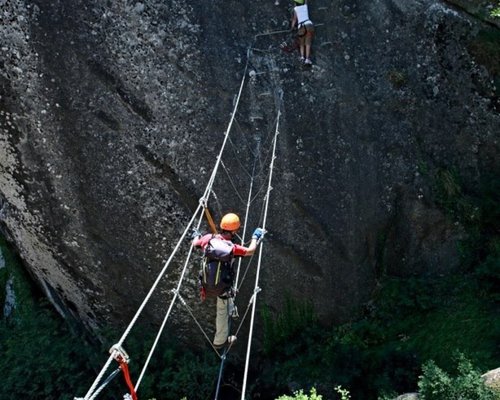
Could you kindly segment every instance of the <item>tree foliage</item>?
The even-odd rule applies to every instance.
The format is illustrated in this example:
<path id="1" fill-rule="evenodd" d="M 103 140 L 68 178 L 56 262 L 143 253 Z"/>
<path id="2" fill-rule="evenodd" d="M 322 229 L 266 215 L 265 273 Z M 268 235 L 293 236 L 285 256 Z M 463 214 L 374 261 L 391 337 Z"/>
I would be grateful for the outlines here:
<path id="1" fill-rule="evenodd" d="M 423 375 L 420 377 L 418 385 L 420 398 L 424 400 L 494 400 L 499 398 L 500 394 L 485 386 L 481 374 L 463 354 L 459 354 L 457 358 L 457 366 L 454 372 L 449 373 L 442 369 L 432 360 L 426 362 L 423 366 Z"/>
<path id="2" fill-rule="evenodd" d="M 286 395 L 281 396 L 276 400 L 321 400 L 324 398 L 320 395 L 318 395 L 315 388 L 311 388 L 310 393 L 311 394 L 304 393 L 302 389 L 298 391 L 294 392 L 294 396 L 293 397 Z"/>

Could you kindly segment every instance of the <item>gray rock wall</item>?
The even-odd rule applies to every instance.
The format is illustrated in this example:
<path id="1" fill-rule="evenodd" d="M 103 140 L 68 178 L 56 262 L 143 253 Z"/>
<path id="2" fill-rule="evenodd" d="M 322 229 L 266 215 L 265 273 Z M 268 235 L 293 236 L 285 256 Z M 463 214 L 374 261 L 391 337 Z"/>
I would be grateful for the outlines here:
<path id="1" fill-rule="evenodd" d="M 286 293 L 311 300 L 324 320 L 346 320 L 369 299 L 381 271 L 405 275 L 417 273 L 451 273 L 458 262 L 457 241 L 464 236 L 461 226 L 446 217 L 434 204 L 429 179 L 421 172 L 454 167 L 460 171 L 467 186 L 474 187 L 485 172 L 498 169 L 498 101 L 490 70 L 477 62 L 469 47 L 485 24 L 438 1 L 378 0 L 370 3 L 318 0 L 311 2 L 311 19 L 317 24 L 312 71 L 300 70 L 295 54 L 280 50 L 280 42 L 291 39 L 288 34 L 256 35 L 288 28 L 288 3 L 275 6 L 273 1 L 78 1 L 0 1 L 2 9 L 0 71 L 0 223 L 17 247 L 29 270 L 62 314 L 72 315 L 92 328 L 111 322 L 123 327 L 130 319 L 168 257 L 202 195 L 223 138 L 249 54 L 249 73 L 224 160 L 228 175 L 222 170 L 214 185 L 215 196 L 210 204 L 216 217 L 232 209 L 243 215 L 254 151 L 258 153 L 255 188 L 263 187 L 277 108 L 281 104 L 282 115 L 262 274 L 260 301 L 278 309 Z M 147 318 L 160 322 L 182 262 L 180 258 L 172 266 L 146 311 Z M 196 302 L 196 266 L 191 267 L 184 296 Z M 250 229 L 259 224 L 261 202 L 256 200 L 249 220 Z M 241 297 L 246 299 L 253 285 L 251 269 Z M 174 310 L 174 324 L 183 322 L 183 315 Z"/>

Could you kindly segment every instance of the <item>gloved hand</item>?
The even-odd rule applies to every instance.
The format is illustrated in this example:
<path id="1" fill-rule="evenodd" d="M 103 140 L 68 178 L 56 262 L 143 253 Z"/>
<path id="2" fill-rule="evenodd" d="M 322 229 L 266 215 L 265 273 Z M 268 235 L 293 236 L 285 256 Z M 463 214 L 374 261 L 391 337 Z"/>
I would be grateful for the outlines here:
<path id="1" fill-rule="evenodd" d="M 260 228 L 256 228 L 252 235 L 252 238 L 258 240 L 256 241 L 260 241 L 263 237 L 265 233 L 264 229 Z"/>
<path id="2" fill-rule="evenodd" d="M 201 233 L 198 229 L 194 228 L 193 228 L 191 232 L 190 238 L 192 239 L 190 240 L 193 240 L 201 236 Z"/>

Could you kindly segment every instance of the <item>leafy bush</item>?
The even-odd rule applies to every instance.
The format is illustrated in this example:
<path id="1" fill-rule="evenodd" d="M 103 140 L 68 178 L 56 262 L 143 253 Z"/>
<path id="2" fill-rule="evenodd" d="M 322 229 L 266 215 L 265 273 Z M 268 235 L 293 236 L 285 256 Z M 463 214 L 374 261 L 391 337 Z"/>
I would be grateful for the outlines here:
<path id="1" fill-rule="evenodd" d="M 294 397 L 289 396 L 285 395 L 278 398 L 275 400 L 322 400 L 322 396 L 317 394 L 316 390 L 317 389 L 313 388 L 310 391 L 310 395 L 304 394 L 302 389 L 298 391 L 294 392 Z"/>
<path id="2" fill-rule="evenodd" d="M 491 392 L 482 386 L 478 373 L 463 357 L 453 375 L 436 366 L 450 364 L 452 351 L 459 349 L 472 357 L 483 371 L 497 366 L 500 323 L 497 315 L 500 256 L 500 207 L 497 200 L 500 193 L 500 179 L 485 178 L 476 192 L 465 193 L 457 173 L 441 171 L 436 185 L 439 204 L 466 227 L 469 239 L 463 243 L 464 267 L 459 276 L 396 278 L 381 274 L 379 288 L 363 314 L 357 321 L 340 326 L 325 326 L 317 319 L 311 303 L 287 296 L 283 311 L 273 316 L 268 308 L 263 309 L 264 341 L 262 363 L 255 366 L 256 383 L 253 387 L 254 394 L 263 394 L 263 398 L 274 398 L 285 392 L 291 383 L 303 388 L 316 387 L 325 398 L 349 399 L 350 393 L 337 390 L 340 384 L 350 388 L 353 398 L 374 398 L 381 393 L 413 391 L 418 384 L 427 400 L 456 399 L 491 400 Z M 0 286 L 13 275 L 18 306 L 12 319 L 0 321 L 0 373 L 2 377 L 2 399 L 67 399 L 85 393 L 96 374 L 89 366 L 100 367 L 102 359 L 92 361 L 92 352 L 107 358 L 107 348 L 96 352 L 96 347 L 82 342 L 47 304 L 34 300 L 33 289 L 21 283 L 28 280 L 16 268 L 0 269 Z M 208 398 L 213 390 L 219 364 L 211 352 L 196 355 L 164 340 L 151 361 L 150 370 L 141 383 L 140 396 L 146 398 Z M 145 332 L 154 331 L 145 327 L 136 338 L 133 333 L 125 345 L 132 358 L 131 370 L 132 378 L 137 376 L 140 366 L 137 360 L 144 360 L 152 340 Z M 126 390 L 122 377 L 118 377 L 98 398 L 111 400 Z M 321 399 L 317 392 L 295 392 L 295 399 Z M 422 359 L 436 360 L 425 364 L 421 369 Z M 294 398 L 281 396 L 280 400 Z"/>
<path id="3" fill-rule="evenodd" d="M 276 345 L 280 344 L 294 335 L 298 332 L 314 324 L 317 319 L 311 303 L 303 300 L 296 300 L 287 295 L 285 299 L 285 305 L 283 310 L 274 317 L 268 308 L 264 307 L 262 311 L 262 316 L 264 324 L 264 352 L 268 353 L 272 352 Z"/>
<path id="4" fill-rule="evenodd" d="M 183 345 L 179 345 L 179 340 L 165 332 L 164 337 L 159 341 L 141 382 L 138 392 L 139 398 L 164 400 L 169 399 L 186 399 L 210 398 L 215 388 L 220 364 L 220 360 L 212 350 L 199 353 L 192 351 Z M 150 351 L 157 332 L 155 327 L 140 325 L 133 328 L 123 345 L 130 357 L 130 373 L 133 383 L 138 376 Z M 105 395 L 110 399 L 115 399 L 115 394 L 128 391 L 123 379 L 120 375 L 111 387 L 107 387 Z M 111 330 L 105 333 L 108 343 L 112 343 L 119 335 Z M 104 350 L 100 353 L 105 356 L 106 352 Z"/>
<path id="5" fill-rule="evenodd" d="M 160 376 L 156 390 L 160 393 L 169 393 L 169 398 L 176 399 L 185 396 L 189 399 L 204 398 L 209 398 L 215 387 L 220 361 L 215 358 L 212 352 L 199 356 L 190 352 L 182 351 L 175 355 L 173 359 L 168 359 L 168 363 L 164 365 L 163 369 L 157 370 Z M 165 356 L 162 360 L 165 361 Z"/>
<path id="6" fill-rule="evenodd" d="M 481 376 L 480 372 L 475 369 L 471 362 L 461 354 L 459 354 L 455 374 L 449 374 L 439 367 L 431 360 L 423 365 L 423 374 L 420 378 L 418 385 L 420 398 L 424 400 L 496 400 L 500 394 L 485 386 Z"/>
<path id="7" fill-rule="evenodd" d="M 90 367 L 100 368 L 108 356 L 109 344 L 120 335 L 111 330 L 100 332 L 106 339 L 103 348 L 86 340 L 71 330 L 68 324 L 55 312 L 47 301 L 39 298 L 35 288 L 30 286 L 19 262 L 8 249 L 4 239 L 0 238 L 0 246 L 8 267 L 0 270 L 0 283 L 4 286 L 7 279 L 13 277 L 16 296 L 16 307 L 10 319 L 0 318 L 0 374 L 2 378 L 2 388 L 0 396 L 2 400 L 16 400 L 24 398 L 34 400 L 69 400 L 86 393 L 98 373 Z M 185 396 L 190 399 L 208 398 L 214 388 L 220 361 L 211 353 L 200 355 L 178 348 L 177 343 L 167 338 L 161 342 L 139 389 L 141 398 L 180 399 Z M 130 368 L 132 379 L 137 377 L 149 350 L 149 345 L 154 341 L 153 330 L 148 327 L 136 327 L 127 339 L 125 346 L 131 357 Z M 99 394 L 99 399 L 115 399 L 117 394 L 121 395 L 128 391 L 121 373 Z"/>
<path id="8" fill-rule="evenodd" d="M 317 319 L 307 317 L 300 319 L 291 311 L 294 300 L 289 300 L 290 306 L 272 320 L 265 323 L 264 327 L 271 327 L 276 334 L 266 349 L 265 355 L 267 360 L 260 375 L 260 384 L 272 390 L 285 390 L 291 382 L 302 388 L 314 386 L 327 398 L 334 398 L 333 387 L 340 384 L 349 388 L 354 398 L 373 398 L 384 393 L 401 393 L 415 390 L 421 370 L 421 360 L 432 358 L 446 364 L 452 362 L 452 355 L 456 348 L 473 356 L 483 371 L 495 366 L 497 358 L 495 348 L 500 330 L 500 323 L 492 306 L 490 294 L 481 294 L 474 272 L 466 275 L 431 278 L 386 279 L 363 319 L 327 330 Z M 292 321 L 302 320 L 304 324 L 286 323 L 287 315 L 292 315 Z M 309 310 L 301 315 L 314 315 L 314 311 Z"/>
<path id="9" fill-rule="evenodd" d="M 85 385 L 86 377 L 94 373 L 88 367 L 92 352 L 88 345 L 70 331 L 68 324 L 56 314 L 46 300 L 37 299 L 36 291 L 28 283 L 28 279 L 24 274 L 19 262 L 9 250 L 4 239 L 0 237 L 0 247 L 6 262 L 6 268 L 2 269 L 2 283 L 8 278 L 12 278 L 16 299 L 15 309 L 11 315 L 0 319 L 0 374 L 2 378 L 2 400 L 26 398 L 35 400 L 70 399 L 87 389 Z"/>
<path id="10" fill-rule="evenodd" d="M 339 385 L 334 388 L 337 393 L 340 394 L 341 398 L 340 400 L 349 400 L 351 399 L 350 392 L 346 389 L 343 388 Z"/>

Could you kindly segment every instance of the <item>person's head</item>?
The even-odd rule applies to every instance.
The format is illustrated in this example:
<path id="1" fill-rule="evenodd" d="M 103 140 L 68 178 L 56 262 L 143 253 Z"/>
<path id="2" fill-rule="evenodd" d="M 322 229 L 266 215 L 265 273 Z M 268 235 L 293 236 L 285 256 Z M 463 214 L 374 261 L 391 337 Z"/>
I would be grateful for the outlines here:
<path id="1" fill-rule="evenodd" d="M 241 224 L 238 215 L 237 215 L 233 213 L 228 213 L 222 217 L 220 224 L 220 227 L 222 231 L 222 233 L 230 233 L 234 235 L 239 229 Z"/>
<path id="2" fill-rule="evenodd" d="M 305 0 L 294 0 L 295 5 L 301 5 L 305 4 Z"/>

